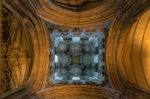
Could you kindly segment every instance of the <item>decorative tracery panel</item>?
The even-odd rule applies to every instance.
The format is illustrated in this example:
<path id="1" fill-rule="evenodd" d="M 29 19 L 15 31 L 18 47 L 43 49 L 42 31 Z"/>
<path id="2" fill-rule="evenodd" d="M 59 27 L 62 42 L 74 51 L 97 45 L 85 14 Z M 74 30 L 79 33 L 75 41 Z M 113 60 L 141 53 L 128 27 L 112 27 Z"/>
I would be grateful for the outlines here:
<path id="1" fill-rule="evenodd" d="M 1 82 L 0 82 L 3 88 L 2 87 L 1 94 L 2 94 L 23 85 L 27 79 L 29 74 L 29 70 L 31 66 L 32 52 L 32 44 L 30 40 L 30 37 L 28 33 L 25 29 L 25 27 L 22 21 L 22 19 L 16 16 L 10 11 L 5 7 L 3 7 L 3 31 L 0 38 L 1 42 L 1 47 L 2 49 L 0 53 L 1 57 L 0 56 L 1 64 L 1 68 L 0 73 L 2 74 L 1 78 Z"/>

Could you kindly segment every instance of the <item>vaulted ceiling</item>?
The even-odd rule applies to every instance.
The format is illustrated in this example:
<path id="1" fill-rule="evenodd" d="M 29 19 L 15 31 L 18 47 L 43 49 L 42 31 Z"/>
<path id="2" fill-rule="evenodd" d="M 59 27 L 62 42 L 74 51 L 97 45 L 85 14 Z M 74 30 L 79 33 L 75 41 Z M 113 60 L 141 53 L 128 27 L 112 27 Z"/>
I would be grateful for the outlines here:
<path id="1" fill-rule="evenodd" d="M 52 23 L 61 25 L 71 27 L 86 27 L 91 26 L 93 27 L 97 25 L 101 25 L 105 22 L 112 18 L 119 10 L 121 6 L 122 0 L 108 0 L 107 2 L 103 0 L 79 0 L 81 1 L 75 0 L 42 0 L 40 1 L 36 0 L 32 0 L 30 3 L 32 8 L 39 17 L 47 21 Z M 87 7 L 85 6 L 89 7 L 89 8 L 82 9 L 85 7 Z M 92 5 L 92 7 L 89 6 Z M 90 5 L 85 5 L 88 4 Z"/>
<path id="2" fill-rule="evenodd" d="M 149 64 L 150 56 L 150 43 L 149 45 L 150 37 L 150 26 L 149 22 L 150 16 L 150 0 L 3 0 L 3 21 L 3 25 L 1 34 L 3 42 L 0 45 L 3 48 L 0 54 L 1 65 L 0 70 L 1 86 L 0 93 L 4 99 L 32 99 L 30 98 L 39 99 L 71 99 L 84 99 L 82 98 L 91 99 L 150 99 L 150 62 Z M 56 86 L 48 80 L 50 73 L 51 67 L 49 67 L 50 59 L 53 57 L 50 57 L 51 41 L 49 35 L 53 30 L 59 28 L 64 29 L 85 29 L 91 31 L 94 29 L 98 28 L 102 31 L 105 31 L 107 39 L 105 48 L 106 50 L 105 61 L 107 70 L 107 74 L 110 87 L 106 86 L 92 85 L 83 85 L 79 84 L 75 85 L 69 85 L 65 84 Z M 49 22 L 49 26 L 44 24 Z"/>

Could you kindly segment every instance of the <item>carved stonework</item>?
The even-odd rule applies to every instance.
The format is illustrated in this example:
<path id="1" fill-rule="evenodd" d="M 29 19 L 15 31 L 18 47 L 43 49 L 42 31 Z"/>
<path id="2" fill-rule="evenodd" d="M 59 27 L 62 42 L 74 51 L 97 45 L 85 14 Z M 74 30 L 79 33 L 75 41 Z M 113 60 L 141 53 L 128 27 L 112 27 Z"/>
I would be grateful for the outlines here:
<path id="1" fill-rule="evenodd" d="M 52 42 L 50 43 L 53 47 L 51 48 L 51 52 L 53 53 L 50 53 L 52 58 L 50 62 L 51 66 L 50 68 L 51 68 L 52 73 L 51 73 L 49 78 L 52 78 L 49 80 L 53 82 L 52 86 L 53 85 L 66 83 L 69 84 L 76 84 L 74 83 L 87 84 L 91 83 L 93 84 L 106 85 L 107 82 L 106 81 L 105 62 L 104 58 L 105 52 L 105 47 L 104 49 L 105 43 L 105 33 L 99 31 L 97 32 L 58 32 L 58 30 L 54 30 L 50 35 L 51 39 Z M 103 47 L 101 46 L 104 45 Z M 95 50 L 92 49 L 94 48 Z"/>
<path id="2" fill-rule="evenodd" d="M 117 91 L 111 89 L 103 88 L 98 86 L 82 85 L 68 85 L 66 86 L 61 86 L 49 88 L 45 90 L 40 90 L 42 91 L 37 92 L 37 97 L 33 98 L 36 99 L 122 99 L 118 97 L 121 93 Z"/>
<path id="3" fill-rule="evenodd" d="M 7 8 L 3 7 L 3 17 L 4 15 L 3 24 L 3 31 L 0 38 L 2 44 L 0 46 L 2 49 L 0 53 L 1 57 L 0 56 L 1 63 L 1 67 L 2 65 L 0 72 L 2 75 L 0 84 L 4 85 L 3 86 L 2 90 L 4 91 L 0 94 L 2 94 L 9 91 L 13 89 L 15 89 L 24 84 L 27 79 L 29 73 L 28 71 L 30 67 L 31 63 L 31 53 L 32 53 L 31 49 L 30 38 L 24 29 L 24 27 L 22 23 L 22 20 L 15 18 L 15 17 L 12 12 L 10 12 Z"/>
<path id="4" fill-rule="evenodd" d="M 107 22 L 111 20 L 112 17 L 116 15 L 116 14 L 120 9 L 119 10 L 120 5 L 122 2 L 122 0 L 80 0 L 76 0 L 76 3 L 75 0 L 40 0 L 42 1 L 36 0 L 31 0 L 29 3 L 31 4 L 33 9 L 31 9 L 36 15 L 45 20 L 48 22 L 59 25 L 67 27 L 80 28 L 82 27 L 87 28 L 91 27 L 100 26 L 107 21 Z"/>
<path id="5" fill-rule="evenodd" d="M 11 17 L 4 17 L 2 29 L 4 30 L 6 35 L 2 35 L 5 33 L 0 33 L 0 40 L 3 42 L 0 42 L 0 89 L 0 95 L 20 85 L 20 84 L 28 79 L 27 83 L 24 87 L 20 89 L 4 95 L 3 99 L 150 99 L 150 93 L 149 88 L 150 84 L 149 51 L 150 53 L 149 47 L 150 43 L 149 34 L 150 24 L 149 18 L 150 12 L 145 11 L 150 8 L 150 4 L 149 0 L 3 0 L 5 6 L 6 6 L 17 16 L 12 15 L 12 13 L 7 15 Z M 111 84 L 107 86 L 113 86 L 112 89 L 107 88 L 92 84 L 86 85 L 75 84 L 73 85 L 68 85 L 64 84 L 56 86 L 52 85 L 46 86 L 47 82 L 52 84 L 49 80 L 45 81 L 50 77 L 48 72 L 53 70 L 48 67 L 49 61 L 52 57 L 49 57 L 51 44 L 46 28 L 43 24 L 44 24 L 43 20 L 62 27 L 83 28 L 89 29 L 91 27 L 101 26 L 106 25 L 105 23 L 111 21 L 109 20 L 114 20 L 110 30 L 108 34 L 108 38 L 106 44 L 106 63 L 108 75 Z M 26 73 L 21 71 L 25 71 L 26 67 L 30 67 L 31 73 L 29 78 L 28 77 L 22 78 Z M 70 72 L 73 74 L 77 73 L 77 75 L 81 73 L 77 65 L 77 68 L 73 68 Z M 78 56 L 73 58 L 73 64 L 79 64 L 80 61 Z M 23 16 L 29 21 L 24 24 L 29 28 L 24 28 L 24 25 L 22 21 Z M 81 48 L 87 53 L 89 52 L 89 46 L 85 46 Z M 84 65 L 89 65 L 85 60 L 90 60 L 88 56 L 84 56 Z M 66 50 L 66 46 L 61 45 L 61 52 L 65 51 L 69 51 L 69 49 Z M 61 69 L 60 74 L 65 74 L 67 70 L 59 68 Z M 89 74 L 89 70 L 93 72 L 95 69 L 87 69 L 84 73 Z M 30 38 L 29 36 L 25 37 L 28 32 L 31 37 L 31 42 L 27 42 Z M 136 19 L 137 15 L 141 17 L 137 21 Z M 53 31 L 52 26 L 50 33 Z M 28 47 L 31 43 L 33 46 Z M 91 49 L 92 51 L 97 50 L 95 49 Z M 135 78 L 136 82 L 133 82 Z M 144 14 L 142 13 L 147 12 Z"/>

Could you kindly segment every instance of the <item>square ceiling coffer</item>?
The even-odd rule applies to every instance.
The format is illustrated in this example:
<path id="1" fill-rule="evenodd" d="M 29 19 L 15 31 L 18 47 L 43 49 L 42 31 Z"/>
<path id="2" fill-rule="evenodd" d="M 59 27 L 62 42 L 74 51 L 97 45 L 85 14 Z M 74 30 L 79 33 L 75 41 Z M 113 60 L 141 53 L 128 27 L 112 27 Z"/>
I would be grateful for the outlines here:
<path id="1" fill-rule="evenodd" d="M 82 33 L 76 32 L 62 32 L 54 31 L 50 34 L 51 40 L 51 66 L 51 73 L 50 80 L 55 84 L 63 83 L 74 84 L 72 83 L 86 84 L 93 83 L 98 84 L 102 84 L 105 80 L 105 34 L 101 32 L 80 32 Z"/>

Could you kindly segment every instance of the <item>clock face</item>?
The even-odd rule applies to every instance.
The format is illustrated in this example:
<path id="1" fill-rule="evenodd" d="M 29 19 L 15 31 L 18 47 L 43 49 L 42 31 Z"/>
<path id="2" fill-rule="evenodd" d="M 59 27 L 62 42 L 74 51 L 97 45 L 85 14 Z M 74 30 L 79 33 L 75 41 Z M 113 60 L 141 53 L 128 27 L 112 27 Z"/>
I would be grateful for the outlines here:
<path id="1" fill-rule="evenodd" d="M 101 46 L 105 43 L 103 42 L 102 42 L 105 37 L 104 33 L 90 33 L 95 35 L 87 35 L 82 36 L 82 34 L 80 35 L 76 35 L 74 32 L 70 37 L 70 34 L 66 35 L 68 33 L 60 33 L 60 35 L 56 35 L 56 33 L 52 33 L 52 36 L 51 34 L 53 48 L 51 52 L 53 52 L 52 54 L 53 60 L 51 61 L 52 65 L 52 75 L 51 79 L 53 82 L 54 83 L 60 83 L 60 84 L 64 82 L 67 83 L 75 83 L 77 82 L 82 84 L 82 82 L 87 83 L 91 83 L 102 84 L 102 83 L 105 79 L 104 70 L 103 70 L 105 65 L 104 59 L 105 48 L 104 48 Z"/>

